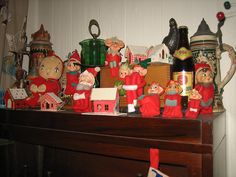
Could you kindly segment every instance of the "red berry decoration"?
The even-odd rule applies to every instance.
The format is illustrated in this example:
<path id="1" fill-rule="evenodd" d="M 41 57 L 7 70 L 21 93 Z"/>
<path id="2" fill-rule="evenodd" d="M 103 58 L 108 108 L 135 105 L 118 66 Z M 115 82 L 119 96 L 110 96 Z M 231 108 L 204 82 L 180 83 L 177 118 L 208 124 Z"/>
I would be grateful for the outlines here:
<path id="1" fill-rule="evenodd" d="M 218 12 L 216 16 L 218 20 L 219 21 L 223 21 L 225 18 L 225 14 L 222 12 Z"/>

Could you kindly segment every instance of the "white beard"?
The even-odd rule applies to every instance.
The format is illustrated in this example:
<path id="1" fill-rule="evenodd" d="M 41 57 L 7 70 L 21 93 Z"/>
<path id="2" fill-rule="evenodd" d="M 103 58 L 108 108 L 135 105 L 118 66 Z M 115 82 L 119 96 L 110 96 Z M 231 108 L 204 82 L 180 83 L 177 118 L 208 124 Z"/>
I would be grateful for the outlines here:
<path id="1" fill-rule="evenodd" d="M 76 90 L 90 90 L 92 87 L 92 85 L 87 83 L 79 83 L 76 88 Z"/>

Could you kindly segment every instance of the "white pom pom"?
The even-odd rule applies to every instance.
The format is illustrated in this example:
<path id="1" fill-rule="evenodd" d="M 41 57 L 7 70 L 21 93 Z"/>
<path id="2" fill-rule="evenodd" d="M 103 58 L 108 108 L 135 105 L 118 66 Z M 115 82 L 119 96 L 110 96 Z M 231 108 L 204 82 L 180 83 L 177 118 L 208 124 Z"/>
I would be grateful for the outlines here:
<path id="1" fill-rule="evenodd" d="M 96 72 L 99 72 L 101 70 L 100 67 L 96 67 L 94 68 Z"/>

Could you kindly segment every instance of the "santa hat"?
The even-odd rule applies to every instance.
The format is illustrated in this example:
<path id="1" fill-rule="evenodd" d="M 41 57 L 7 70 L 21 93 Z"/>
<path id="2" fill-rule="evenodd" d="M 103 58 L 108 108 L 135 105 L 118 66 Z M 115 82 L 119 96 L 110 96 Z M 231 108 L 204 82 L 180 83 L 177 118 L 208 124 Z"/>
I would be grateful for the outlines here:
<path id="1" fill-rule="evenodd" d="M 73 55 L 71 55 L 69 60 L 72 61 L 72 60 L 75 61 L 79 61 L 77 62 L 81 63 L 81 60 L 79 54 L 77 50 L 74 50 L 72 54 Z"/>
<path id="2" fill-rule="evenodd" d="M 98 72 L 100 71 L 100 67 L 97 67 L 93 68 L 89 68 L 88 67 L 87 72 L 91 73 L 94 77 L 96 77 Z"/>
<path id="3" fill-rule="evenodd" d="M 195 66 L 195 73 L 196 73 L 205 68 L 210 70 L 211 71 L 212 71 L 211 66 L 209 64 L 205 63 L 196 63 Z"/>

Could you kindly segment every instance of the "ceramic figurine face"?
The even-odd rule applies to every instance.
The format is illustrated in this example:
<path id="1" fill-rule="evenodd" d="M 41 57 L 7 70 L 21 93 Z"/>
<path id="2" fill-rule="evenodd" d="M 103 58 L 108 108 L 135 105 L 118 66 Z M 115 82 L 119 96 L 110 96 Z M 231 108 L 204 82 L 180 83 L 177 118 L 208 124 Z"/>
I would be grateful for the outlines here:
<path id="1" fill-rule="evenodd" d="M 196 82 L 202 84 L 208 84 L 213 82 L 213 74 L 211 70 L 207 68 L 204 68 L 200 70 L 196 75 Z"/>
<path id="2" fill-rule="evenodd" d="M 156 94 L 161 95 L 159 94 L 163 93 L 164 90 L 163 87 L 162 87 L 157 83 L 153 82 L 155 83 L 152 83 L 148 89 L 148 94 Z"/>
<path id="3" fill-rule="evenodd" d="M 110 38 L 105 40 L 105 45 L 109 47 L 111 51 L 116 52 L 118 52 L 122 47 L 123 49 L 124 45 L 123 41 L 120 40 L 114 37 L 112 38 Z"/>
<path id="4" fill-rule="evenodd" d="M 131 69 L 129 67 L 127 63 L 123 64 L 122 64 L 119 69 L 119 77 L 121 78 L 125 78 L 125 76 L 129 75 L 131 73 Z"/>
<path id="5" fill-rule="evenodd" d="M 80 67 L 81 69 L 80 64 L 79 62 L 74 60 L 75 59 L 72 59 L 68 61 L 67 67 L 68 71 L 80 71 Z"/>
<path id="6" fill-rule="evenodd" d="M 54 56 L 51 56 L 44 58 L 41 63 L 39 69 L 39 75 L 44 78 L 47 79 L 59 79 L 61 77 L 63 70 L 63 65 L 62 61 L 58 58 Z"/>
<path id="7" fill-rule="evenodd" d="M 145 76 L 147 73 L 147 69 L 146 69 L 139 65 L 135 65 L 137 66 L 134 66 L 133 70 L 135 71 L 133 72 L 137 72 L 141 75 L 139 76 Z"/>
<path id="8" fill-rule="evenodd" d="M 200 93 L 199 95 L 199 92 L 197 90 L 193 89 L 190 94 L 190 99 L 201 99 L 202 97 Z"/>
<path id="9" fill-rule="evenodd" d="M 86 71 L 85 71 L 80 75 L 79 79 L 79 83 L 81 84 L 90 85 L 90 86 L 94 85 L 95 81 L 95 80 L 94 76 L 90 73 Z"/>
<path id="10" fill-rule="evenodd" d="M 166 93 L 171 95 L 174 94 L 178 94 L 176 93 L 180 94 L 182 92 L 182 88 L 180 86 L 177 82 L 171 80 L 168 84 L 166 89 Z"/>

